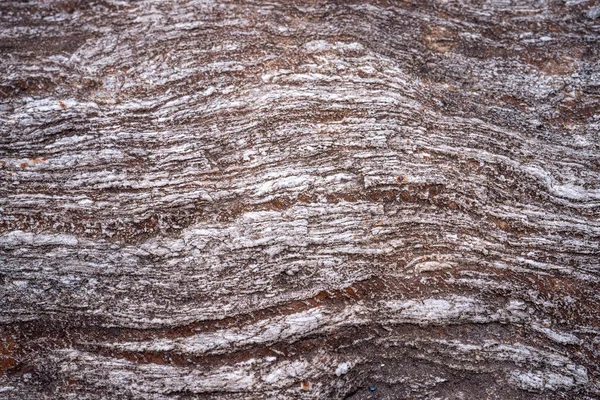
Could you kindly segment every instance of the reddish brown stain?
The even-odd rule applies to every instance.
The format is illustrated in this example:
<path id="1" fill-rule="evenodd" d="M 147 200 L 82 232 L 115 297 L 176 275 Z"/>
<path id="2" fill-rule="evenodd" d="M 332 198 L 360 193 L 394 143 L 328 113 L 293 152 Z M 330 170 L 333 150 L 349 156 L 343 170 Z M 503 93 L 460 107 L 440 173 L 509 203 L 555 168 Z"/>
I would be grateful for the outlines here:
<path id="1" fill-rule="evenodd" d="M 16 348 L 16 343 L 14 339 L 8 335 L 0 337 L 0 378 L 4 375 L 6 371 L 15 366 L 17 362 L 15 357 L 17 353 Z"/>

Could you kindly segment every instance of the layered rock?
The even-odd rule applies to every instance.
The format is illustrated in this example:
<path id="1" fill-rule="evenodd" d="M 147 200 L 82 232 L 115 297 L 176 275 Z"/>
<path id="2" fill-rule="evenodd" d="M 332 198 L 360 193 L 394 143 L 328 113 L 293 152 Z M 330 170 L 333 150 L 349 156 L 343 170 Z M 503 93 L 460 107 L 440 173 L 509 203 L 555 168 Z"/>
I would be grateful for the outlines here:
<path id="1" fill-rule="evenodd" d="M 440 399 L 594 399 L 600 397 L 600 113 L 600 7 L 585 1 L 343 1 L 103 1 L 0 2 L 0 236 L 0 398 L 55 399 L 317 398 Z"/>

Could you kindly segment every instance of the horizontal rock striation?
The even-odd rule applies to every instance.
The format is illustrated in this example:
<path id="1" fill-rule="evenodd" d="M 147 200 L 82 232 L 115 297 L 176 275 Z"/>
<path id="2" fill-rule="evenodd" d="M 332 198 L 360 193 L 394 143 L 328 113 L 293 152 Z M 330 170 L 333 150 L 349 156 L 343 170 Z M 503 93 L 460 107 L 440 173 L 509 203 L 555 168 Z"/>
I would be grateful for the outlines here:
<path id="1" fill-rule="evenodd" d="M 600 399 L 600 5 L 588 0 L 315 1 L 103 0 L 0 1 L 0 376 L 0 399 Z"/>

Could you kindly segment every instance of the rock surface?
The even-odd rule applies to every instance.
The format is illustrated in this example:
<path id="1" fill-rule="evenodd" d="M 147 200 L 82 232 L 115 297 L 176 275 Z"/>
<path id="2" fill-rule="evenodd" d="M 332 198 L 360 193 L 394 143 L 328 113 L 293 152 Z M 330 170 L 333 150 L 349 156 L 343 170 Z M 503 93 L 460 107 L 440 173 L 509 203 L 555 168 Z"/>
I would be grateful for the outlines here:
<path id="1" fill-rule="evenodd" d="M 205 0 L 0 1 L 0 399 L 600 399 L 600 4 L 585 0 L 317 1 L 213 1 Z"/>

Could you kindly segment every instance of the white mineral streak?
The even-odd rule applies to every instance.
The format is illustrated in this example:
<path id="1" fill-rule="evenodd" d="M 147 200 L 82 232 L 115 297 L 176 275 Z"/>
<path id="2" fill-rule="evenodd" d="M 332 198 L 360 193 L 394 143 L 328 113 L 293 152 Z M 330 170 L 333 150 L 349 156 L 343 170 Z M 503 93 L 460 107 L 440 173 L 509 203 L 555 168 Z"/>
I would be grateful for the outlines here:
<path id="1" fill-rule="evenodd" d="M 229 366 L 217 368 L 209 371 L 201 371 L 191 368 L 183 368 L 160 365 L 147 365 L 140 367 L 131 362 L 116 360 L 112 360 L 71 349 L 64 349 L 52 356 L 54 362 L 60 361 L 64 366 L 60 372 L 75 379 L 88 380 L 91 376 L 95 376 L 96 385 L 106 385 L 110 391 L 125 387 L 130 388 L 133 395 L 158 395 L 158 398 L 167 398 L 172 392 L 204 393 L 217 392 L 244 392 L 262 391 L 271 389 L 284 388 L 294 383 L 299 377 L 304 376 L 312 369 L 308 360 L 286 361 L 275 362 L 267 359 L 252 359 Z M 106 363 L 110 364 L 110 371 L 104 374 L 101 370 Z M 68 367 L 76 363 L 78 368 Z"/>

